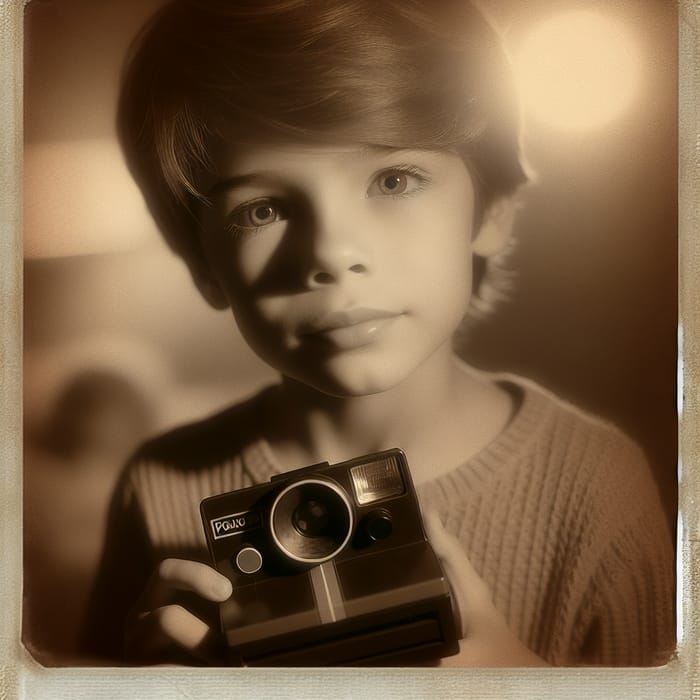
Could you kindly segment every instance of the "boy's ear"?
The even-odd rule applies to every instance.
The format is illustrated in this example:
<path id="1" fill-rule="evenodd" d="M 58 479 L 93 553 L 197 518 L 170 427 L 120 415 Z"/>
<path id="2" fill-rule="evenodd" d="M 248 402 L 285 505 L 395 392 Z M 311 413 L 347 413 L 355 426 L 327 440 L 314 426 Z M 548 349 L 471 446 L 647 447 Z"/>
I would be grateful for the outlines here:
<path id="1" fill-rule="evenodd" d="M 472 249 L 475 254 L 484 257 L 493 256 L 502 250 L 511 236 L 516 213 L 518 208 L 518 203 L 515 197 L 503 197 L 491 203 L 485 212 L 478 230 L 472 242 Z"/>
<path id="2" fill-rule="evenodd" d="M 229 302 L 219 284 L 213 277 L 208 269 L 203 269 L 203 265 L 195 267 L 190 264 L 190 273 L 195 284 L 200 293 L 211 307 L 217 310 L 223 310 L 229 307 Z"/>

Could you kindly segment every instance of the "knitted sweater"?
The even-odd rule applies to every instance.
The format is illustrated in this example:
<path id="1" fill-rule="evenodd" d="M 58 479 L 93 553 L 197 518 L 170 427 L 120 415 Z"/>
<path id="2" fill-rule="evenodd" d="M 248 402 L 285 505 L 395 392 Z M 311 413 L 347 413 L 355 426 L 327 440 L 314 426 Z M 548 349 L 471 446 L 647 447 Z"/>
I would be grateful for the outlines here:
<path id="1" fill-rule="evenodd" d="M 485 449 L 458 468 L 418 487 L 421 506 L 437 509 L 447 530 L 459 539 L 471 563 L 490 588 L 494 602 L 514 633 L 531 649 L 551 664 L 649 665 L 666 662 L 674 646 L 674 566 L 672 542 L 651 472 L 639 448 L 615 429 L 568 406 L 529 382 L 511 379 L 509 388 L 522 394 L 519 410 L 504 431 Z M 125 618 L 159 560 L 171 556 L 209 561 L 198 506 L 204 497 L 266 481 L 278 471 L 272 451 L 256 429 L 263 393 L 203 421 L 180 428 L 144 446 L 125 470 L 112 502 L 104 553 L 88 617 L 87 652 L 119 658 Z"/>

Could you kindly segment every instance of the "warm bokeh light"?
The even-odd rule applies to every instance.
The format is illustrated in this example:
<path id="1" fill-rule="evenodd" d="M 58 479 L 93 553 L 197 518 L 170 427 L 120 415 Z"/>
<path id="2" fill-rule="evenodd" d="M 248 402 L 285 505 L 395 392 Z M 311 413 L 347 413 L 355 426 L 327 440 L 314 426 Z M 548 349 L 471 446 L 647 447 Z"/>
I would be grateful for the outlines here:
<path id="1" fill-rule="evenodd" d="M 613 19 L 602 14 L 584 11 L 577 11 L 556 15 L 539 24 L 525 38 L 515 56 L 515 60 L 524 108 L 530 116 L 551 126 L 565 130 L 578 131 L 597 128 L 610 122 L 630 107 L 639 86 L 640 74 L 640 59 L 637 46 L 624 27 Z"/>
<path id="2" fill-rule="evenodd" d="M 24 253 L 27 258 L 44 258 L 103 253 L 129 250 L 157 237 L 155 226 L 148 215 L 139 190 L 129 174 L 116 141 L 104 138 L 27 144 L 24 153 Z"/>

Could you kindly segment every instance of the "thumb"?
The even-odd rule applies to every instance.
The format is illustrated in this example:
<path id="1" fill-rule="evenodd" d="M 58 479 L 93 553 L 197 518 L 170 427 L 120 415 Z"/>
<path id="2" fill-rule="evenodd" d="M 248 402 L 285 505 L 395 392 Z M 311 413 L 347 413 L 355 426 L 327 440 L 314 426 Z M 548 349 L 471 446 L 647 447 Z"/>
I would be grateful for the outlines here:
<path id="1" fill-rule="evenodd" d="M 466 636 L 467 626 L 472 626 L 483 612 L 492 606 L 491 595 L 488 587 L 480 577 L 465 554 L 463 547 L 455 537 L 446 531 L 437 513 L 433 509 L 425 512 L 424 521 L 428 538 L 449 580 L 462 623 L 462 633 Z"/>

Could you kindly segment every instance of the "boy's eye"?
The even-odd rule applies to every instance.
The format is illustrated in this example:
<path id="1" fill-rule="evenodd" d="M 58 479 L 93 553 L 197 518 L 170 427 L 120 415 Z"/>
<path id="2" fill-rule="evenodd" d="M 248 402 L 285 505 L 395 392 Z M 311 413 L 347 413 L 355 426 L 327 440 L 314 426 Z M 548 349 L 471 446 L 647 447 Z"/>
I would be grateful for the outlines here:
<path id="1" fill-rule="evenodd" d="M 375 176 L 368 190 L 369 196 L 395 196 L 413 193 L 423 188 L 428 179 L 423 173 L 414 167 L 407 166 L 385 170 Z"/>
<path id="2" fill-rule="evenodd" d="M 387 174 L 382 174 L 379 179 L 377 184 L 380 191 L 384 194 L 399 194 L 405 191 L 407 187 L 407 177 L 404 173 L 394 172 Z"/>
<path id="3" fill-rule="evenodd" d="M 284 214 L 280 206 L 275 202 L 271 200 L 261 200 L 243 205 L 234 210 L 229 218 L 230 223 L 235 227 L 244 228 L 256 228 L 268 225 L 284 219 Z"/>

